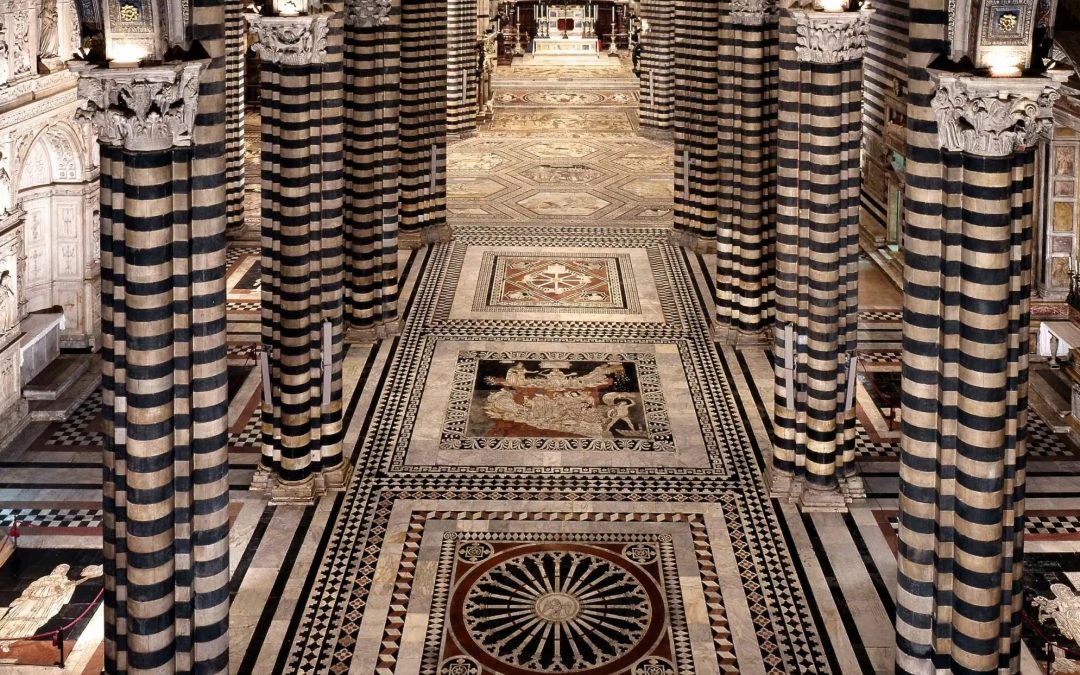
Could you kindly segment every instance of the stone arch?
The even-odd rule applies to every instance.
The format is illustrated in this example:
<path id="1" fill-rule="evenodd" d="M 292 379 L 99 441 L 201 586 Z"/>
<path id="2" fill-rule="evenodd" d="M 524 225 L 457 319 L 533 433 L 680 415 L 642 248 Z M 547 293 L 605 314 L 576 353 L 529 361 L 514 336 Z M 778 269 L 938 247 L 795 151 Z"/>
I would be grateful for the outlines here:
<path id="1" fill-rule="evenodd" d="M 86 172 L 82 160 L 81 143 L 77 132 L 69 125 L 63 122 L 58 122 L 41 130 L 26 144 L 24 153 L 19 157 L 14 182 L 19 192 L 54 183 L 76 183 L 86 181 Z"/>
<path id="2" fill-rule="evenodd" d="M 95 214 L 97 187 L 84 162 L 83 143 L 77 129 L 65 122 L 57 122 L 43 128 L 25 140 L 16 151 L 13 180 L 16 201 L 25 211 L 22 235 L 25 264 L 20 271 L 25 312 L 34 312 L 58 305 L 64 308 L 65 328 L 61 336 L 62 345 L 70 347 L 94 347 L 98 341 L 100 308 L 98 264 L 100 244 Z"/>

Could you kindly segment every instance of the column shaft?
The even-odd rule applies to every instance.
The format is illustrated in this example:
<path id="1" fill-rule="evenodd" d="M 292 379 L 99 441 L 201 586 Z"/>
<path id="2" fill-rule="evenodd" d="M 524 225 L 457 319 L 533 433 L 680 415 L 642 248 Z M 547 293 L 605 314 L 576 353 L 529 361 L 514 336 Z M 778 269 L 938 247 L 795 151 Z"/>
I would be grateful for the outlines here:
<path id="1" fill-rule="evenodd" d="M 477 0 L 453 0 L 448 3 L 448 23 L 449 29 L 447 67 L 447 134 L 466 135 L 475 132 L 477 108 Z"/>
<path id="2" fill-rule="evenodd" d="M 446 236 L 446 173 L 447 93 L 447 5 L 445 0 L 419 0 L 403 4 L 401 13 L 400 136 L 400 246 L 413 248 Z"/>
<path id="3" fill-rule="evenodd" d="M 675 88 L 674 117 L 675 161 L 674 226 L 678 243 L 708 251 L 712 250 L 716 233 L 717 175 L 717 146 L 718 102 L 717 87 L 719 38 L 718 23 L 718 4 L 713 0 L 696 0 L 677 4 L 674 11 L 675 31 L 680 37 L 674 46 L 674 73 L 679 86 Z"/>
<path id="4" fill-rule="evenodd" d="M 641 37 L 640 78 L 640 125 L 643 134 L 670 138 L 674 109 L 674 61 L 673 54 L 674 36 L 674 4 L 665 0 L 644 0 L 641 4 L 641 18 L 648 23 L 648 31 L 643 30 Z"/>
<path id="5" fill-rule="evenodd" d="M 776 15 L 763 13 L 748 21 L 726 13 L 721 32 L 719 142 L 719 185 L 717 210 L 716 325 L 718 337 L 732 341 L 751 336 L 759 336 L 771 326 L 773 306 L 776 193 L 777 93 L 778 42 Z"/>
<path id="6" fill-rule="evenodd" d="M 226 672 L 228 665 L 228 501 L 227 400 L 224 261 L 225 229 L 223 153 L 224 129 L 219 116 L 204 113 L 224 109 L 221 66 L 221 37 L 211 28 L 204 37 L 213 60 L 150 67 L 110 68 L 81 67 L 79 91 L 101 143 L 102 324 L 104 453 L 105 667 L 109 672 L 151 673 L 181 671 Z M 195 14 L 197 27 L 221 21 L 220 5 Z M 152 110 L 132 111 L 126 103 L 143 95 Z M 170 127 L 141 121 L 171 114 Z"/>
<path id="7" fill-rule="evenodd" d="M 1052 109 L 1060 84 L 1048 78 L 1030 77 L 1000 79 L 923 70 L 910 116 L 930 120 L 937 137 L 920 138 L 941 161 L 939 167 L 920 166 L 930 181 L 909 181 L 907 246 L 913 266 L 906 271 L 901 467 L 900 527 L 898 535 L 897 671 L 905 673 L 938 672 L 977 673 L 1018 672 L 1020 661 L 1023 525 L 1035 157 L 1038 140 L 1052 127 Z M 912 195 L 924 196 L 928 183 L 936 193 L 936 220 Z M 983 116 L 1000 120 L 993 126 L 973 126 Z"/>
<path id="8" fill-rule="evenodd" d="M 227 0 L 225 4 L 225 104 L 226 209 L 227 227 L 231 237 L 242 236 L 244 228 L 244 202 L 246 155 L 245 130 L 245 72 L 244 5 L 243 0 Z M 258 236 L 253 231 L 250 236 Z"/>
<path id="9" fill-rule="evenodd" d="M 400 26 L 398 17 L 386 16 L 385 23 L 359 22 L 347 23 L 345 30 L 344 86 L 344 221 L 346 312 L 351 334 L 369 338 L 385 334 L 397 319 L 398 285 L 397 256 L 398 224 L 398 182 L 399 152 L 397 134 L 399 106 Z"/>
<path id="10" fill-rule="evenodd" d="M 804 508 L 844 508 L 846 499 L 840 490 L 840 480 L 850 477 L 854 467 L 855 414 L 849 382 L 854 376 L 857 324 L 858 211 L 862 57 L 869 12 L 826 13 L 791 10 L 781 18 L 779 191 L 778 215 L 776 366 L 776 427 L 779 433 L 770 474 L 773 492 L 799 499 Z M 830 40 L 830 33 L 855 36 L 853 49 L 837 49 L 842 40 Z"/>

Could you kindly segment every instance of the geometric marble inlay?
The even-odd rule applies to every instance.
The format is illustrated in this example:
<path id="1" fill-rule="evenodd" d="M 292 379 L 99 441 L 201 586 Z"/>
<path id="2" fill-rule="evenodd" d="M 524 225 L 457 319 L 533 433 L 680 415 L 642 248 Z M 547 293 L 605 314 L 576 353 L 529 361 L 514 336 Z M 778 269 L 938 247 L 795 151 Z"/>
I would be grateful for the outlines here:
<path id="1" fill-rule="evenodd" d="M 511 255 L 485 251 L 481 268 L 481 279 L 491 279 L 489 295 L 476 295 L 473 306 L 474 311 L 509 309 L 548 309 L 557 311 L 586 309 L 596 311 L 637 313 L 638 303 L 631 273 L 630 255 L 618 254 L 568 256 L 536 255 Z"/>
<path id="2" fill-rule="evenodd" d="M 521 206 L 538 215 L 553 216 L 588 216 L 610 205 L 609 202 L 587 192 L 539 192 L 517 202 Z"/>

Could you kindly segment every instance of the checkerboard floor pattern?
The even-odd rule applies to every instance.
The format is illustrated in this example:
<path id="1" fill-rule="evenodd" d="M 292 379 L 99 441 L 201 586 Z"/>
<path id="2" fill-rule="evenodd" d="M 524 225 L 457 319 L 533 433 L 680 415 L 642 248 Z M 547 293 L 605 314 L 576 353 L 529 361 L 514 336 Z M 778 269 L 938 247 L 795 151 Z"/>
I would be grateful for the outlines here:
<path id="1" fill-rule="evenodd" d="M 99 446 L 103 444 L 103 438 L 100 433 L 89 429 L 90 424 L 100 416 L 102 408 L 102 394 L 99 388 L 83 402 L 68 419 L 60 423 L 60 428 L 55 431 L 45 443 L 46 445 L 61 446 Z"/>
<path id="2" fill-rule="evenodd" d="M 229 247 L 226 252 L 226 268 L 230 267 L 244 255 L 260 255 L 261 251 L 259 247 L 241 246 L 237 246 L 233 247 Z"/>
<path id="3" fill-rule="evenodd" d="M 229 444 L 234 447 L 255 448 L 260 448 L 261 444 L 261 413 L 259 409 L 255 409 L 250 416 L 241 432 L 230 434 Z"/>
<path id="4" fill-rule="evenodd" d="M 17 520 L 21 527 L 93 528 L 102 526 L 103 515 L 100 509 L 45 509 L 23 508 L 0 508 L 0 528 L 8 528 Z"/>
<path id="5" fill-rule="evenodd" d="M 859 320 L 869 322 L 882 322 L 893 321 L 897 322 L 902 321 L 902 311 L 898 310 L 882 311 L 865 311 L 859 312 Z"/>
<path id="6" fill-rule="evenodd" d="M 1028 434 L 1028 452 L 1031 457 L 1047 459 L 1054 458 L 1070 458 L 1075 457 L 1075 453 L 1061 435 L 1054 433 L 1046 423 L 1037 415 L 1033 409 L 1029 409 L 1027 430 Z"/>
<path id="7" fill-rule="evenodd" d="M 1050 428 L 1037 414 L 1033 409 L 1029 409 L 1028 418 L 1028 455 L 1034 459 L 1052 459 L 1075 458 L 1076 454 L 1062 436 L 1053 432 Z M 899 443 L 874 443 L 860 423 L 857 427 L 856 446 L 856 458 L 860 461 L 898 460 L 900 449 Z"/>

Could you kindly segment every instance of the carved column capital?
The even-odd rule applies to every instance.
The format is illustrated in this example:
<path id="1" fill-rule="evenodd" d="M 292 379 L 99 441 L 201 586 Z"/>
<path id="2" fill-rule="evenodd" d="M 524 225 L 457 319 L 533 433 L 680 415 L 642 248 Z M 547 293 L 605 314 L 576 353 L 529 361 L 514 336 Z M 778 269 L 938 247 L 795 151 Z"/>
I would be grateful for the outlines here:
<path id="1" fill-rule="evenodd" d="M 807 10 L 791 10 L 790 14 L 795 24 L 796 38 L 795 51 L 799 61 L 813 63 L 839 63 L 860 59 L 865 55 L 871 10 L 864 10 L 852 12 L 830 12 Z"/>
<path id="2" fill-rule="evenodd" d="M 778 15 L 778 9 L 777 0 L 732 0 L 730 16 L 732 22 L 737 25 L 758 26 L 777 21 Z"/>
<path id="3" fill-rule="evenodd" d="M 323 62 L 327 54 L 328 22 L 329 15 L 325 14 L 286 17 L 282 16 L 263 16 L 251 14 L 247 17 L 250 32 L 258 36 L 259 42 L 252 47 L 263 61 L 288 65 L 304 65 Z"/>
<path id="4" fill-rule="evenodd" d="M 346 0 L 345 7 L 345 22 L 347 26 L 362 28 L 369 28 L 385 26 L 390 23 L 391 0 Z"/>
<path id="5" fill-rule="evenodd" d="M 931 70 L 930 76 L 937 89 L 931 103 L 938 126 L 939 145 L 943 150 L 989 157 L 1004 157 L 1051 137 L 1053 129 L 1053 107 L 1060 95 L 1061 80 L 1049 77 L 993 78 Z"/>
<path id="6" fill-rule="evenodd" d="M 155 66 L 107 68 L 88 66 L 79 67 L 78 96 L 86 100 L 86 105 L 77 112 L 77 116 L 91 123 L 101 143 L 134 151 L 159 151 L 174 147 L 183 147 L 192 145 L 201 76 L 209 60 L 200 60 Z"/>

